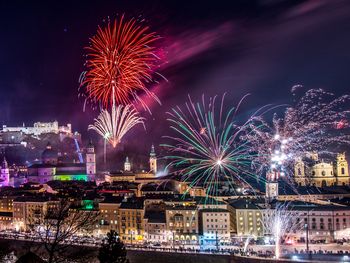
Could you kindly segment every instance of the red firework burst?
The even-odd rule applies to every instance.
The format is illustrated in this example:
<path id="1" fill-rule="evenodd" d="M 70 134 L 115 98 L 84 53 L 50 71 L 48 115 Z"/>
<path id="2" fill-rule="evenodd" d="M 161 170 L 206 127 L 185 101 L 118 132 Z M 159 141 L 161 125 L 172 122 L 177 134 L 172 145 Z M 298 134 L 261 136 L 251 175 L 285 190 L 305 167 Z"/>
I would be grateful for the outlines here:
<path id="1" fill-rule="evenodd" d="M 96 35 L 91 38 L 91 45 L 87 48 L 86 72 L 81 82 L 81 86 L 85 87 L 86 95 L 88 99 L 94 102 L 100 101 L 105 108 L 112 104 L 112 100 L 114 95 L 116 104 L 122 104 L 126 105 L 138 101 L 144 104 L 139 94 L 144 93 L 153 98 L 159 102 L 158 98 L 146 87 L 146 83 L 152 81 L 152 74 L 159 60 L 155 53 L 155 47 L 151 45 L 159 38 L 154 32 L 149 32 L 149 28 L 139 25 L 135 19 L 127 20 L 122 16 L 119 20 L 115 19 L 114 23 L 108 23 L 105 28 L 98 27 Z M 113 96 L 113 86 L 115 91 Z"/>

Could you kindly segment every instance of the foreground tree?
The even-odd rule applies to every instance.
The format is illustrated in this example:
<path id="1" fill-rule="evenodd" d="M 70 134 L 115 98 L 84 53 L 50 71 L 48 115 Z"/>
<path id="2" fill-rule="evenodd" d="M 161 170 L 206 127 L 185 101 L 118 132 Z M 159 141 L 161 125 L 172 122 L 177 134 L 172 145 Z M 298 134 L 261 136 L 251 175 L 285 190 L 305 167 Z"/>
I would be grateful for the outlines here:
<path id="1" fill-rule="evenodd" d="M 117 232 L 113 230 L 111 230 L 107 235 L 107 236 L 104 240 L 102 245 L 99 250 L 98 258 L 101 263 L 127 263 L 130 261 L 126 258 L 127 252 L 123 243 L 120 239 Z"/>
<path id="2" fill-rule="evenodd" d="M 4 262 L 5 259 L 7 255 L 11 253 L 11 250 L 9 246 L 6 242 L 1 242 L 0 247 L 0 262 Z"/>
<path id="3" fill-rule="evenodd" d="M 91 250 L 80 246 L 72 246 L 73 242 L 73 238 L 79 234 L 92 232 L 97 221 L 98 215 L 97 211 L 91 210 L 84 210 L 78 207 L 73 207 L 69 201 L 65 200 L 61 200 L 57 201 L 51 201 L 46 209 L 41 211 L 37 211 L 38 216 L 34 218 L 30 226 L 35 238 L 40 240 L 45 249 L 48 263 L 54 263 L 65 262 L 68 260 L 72 260 L 86 262 L 85 260 Z"/>

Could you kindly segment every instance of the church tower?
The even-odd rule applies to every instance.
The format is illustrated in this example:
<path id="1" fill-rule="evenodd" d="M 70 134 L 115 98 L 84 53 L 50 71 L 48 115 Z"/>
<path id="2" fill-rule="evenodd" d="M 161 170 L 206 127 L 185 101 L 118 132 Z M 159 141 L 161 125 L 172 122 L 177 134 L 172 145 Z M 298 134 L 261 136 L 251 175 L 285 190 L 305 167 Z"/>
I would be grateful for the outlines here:
<path id="1" fill-rule="evenodd" d="M 273 171 L 268 171 L 266 175 L 266 187 L 265 192 L 268 201 L 270 202 L 277 198 L 278 198 L 279 193 L 278 190 L 278 186 L 279 172 L 275 170 Z"/>
<path id="2" fill-rule="evenodd" d="M 97 174 L 96 173 L 96 156 L 94 147 L 91 141 L 90 141 L 87 147 L 86 152 L 86 172 L 88 176 Z"/>
<path id="3" fill-rule="evenodd" d="M 299 157 L 295 159 L 294 168 L 294 176 L 295 182 L 299 185 L 305 186 L 306 185 L 305 168 L 305 164 L 302 159 L 303 158 Z"/>
<path id="4" fill-rule="evenodd" d="M 124 163 L 124 171 L 126 172 L 130 172 L 131 170 L 131 162 L 130 164 L 129 160 L 127 156 L 126 159 Z"/>
<path id="5" fill-rule="evenodd" d="M 335 173 L 337 177 L 337 185 L 349 185 L 349 172 L 348 163 L 345 156 L 345 153 L 338 153 L 337 156 L 337 158 L 335 170 L 336 170 Z"/>
<path id="6" fill-rule="evenodd" d="M 0 180 L 1 178 L 0 185 L 3 186 L 9 186 L 9 178 L 10 180 L 8 164 L 5 158 L 5 156 L 2 163 L 1 169 Z"/>
<path id="7" fill-rule="evenodd" d="M 152 143 L 151 149 L 149 162 L 150 164 L 150 171 L 155 174 L 157 173 L 157 159 L 154 147 L 154 146 Z"/>

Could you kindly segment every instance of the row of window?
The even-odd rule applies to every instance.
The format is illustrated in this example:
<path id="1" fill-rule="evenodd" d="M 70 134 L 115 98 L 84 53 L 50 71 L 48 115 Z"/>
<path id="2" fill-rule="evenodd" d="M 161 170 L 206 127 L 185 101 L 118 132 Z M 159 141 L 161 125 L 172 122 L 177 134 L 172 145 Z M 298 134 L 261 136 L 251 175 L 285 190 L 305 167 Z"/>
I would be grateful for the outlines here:
<path id="1" fill-rule="evenodd" d="M 185 227 L 190 227 L 190 225 L 194 226 L 193 227 L 197 225 L 194 223 L 190 224 L 190 223 L 187 222 L 186 224 L 180 223 L 175 223 L 175 224 L 171 222 L 169 224 L 170 227 L 174 226 L 178 227 L 182 227 L 187 226 Z"/>
<path id="2" fill-rule="evenodd" d="M 221 221 L 227 222 L 227 219 L 226 219 L 222 220 L 224 219 L 219 219 L 219 221 L 218 220 L 218 219 L 213 220 L 215 219 L 208 219 L 205 221 L 209 222 L 223 222 Z"/>
<path id="3" fill-rule="evenodd" d="M 227 228 L 227 225 L 207 225 L 207 228 L 214 228 L 215 226 L 216 229 L 221 228 L 222 229 L 223 228 Z"/>
<path id="4" fill-rule="evenodd" d="M 181 213 L 181 211 L 169 211 L 169 214 L 177 213 Z M 194 215 L 194 214 L 197 212 L 193 211 L 190 213 Z M 189 214 L 189 211 L 184 212 L 187 214 Z"/>

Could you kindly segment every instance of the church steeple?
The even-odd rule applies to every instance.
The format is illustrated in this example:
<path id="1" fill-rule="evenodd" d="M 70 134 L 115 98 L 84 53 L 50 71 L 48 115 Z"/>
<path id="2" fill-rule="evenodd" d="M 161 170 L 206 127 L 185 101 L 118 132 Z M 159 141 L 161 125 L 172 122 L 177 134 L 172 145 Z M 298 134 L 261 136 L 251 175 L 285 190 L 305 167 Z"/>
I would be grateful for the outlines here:
<path id="1" fill-rule="evenodd" d="M 150 166 L 150 171 L 155 174 L 156 174 L 157 170 L 157 159 L 154 146 L 152 143 L 150 154 L 150 160 L 149 158 Z"/>
<path id="2" fill-rule="evenodd" d="M 340 185 L 349 185 L 350 181 L 348 163 L 346 159 L 345 153 L 338 153 L 337 155 L 337 159 L 335 168 L 335 172 L 337 177 L 337 184 Z"/>
<path id="3" fill-rule="evenodd" d="M 151 147 L 150 157 L 156 157 L 155 149 L 153 143 Z"/>

